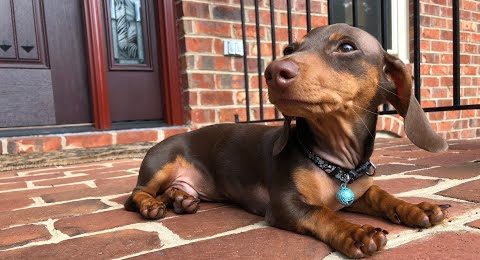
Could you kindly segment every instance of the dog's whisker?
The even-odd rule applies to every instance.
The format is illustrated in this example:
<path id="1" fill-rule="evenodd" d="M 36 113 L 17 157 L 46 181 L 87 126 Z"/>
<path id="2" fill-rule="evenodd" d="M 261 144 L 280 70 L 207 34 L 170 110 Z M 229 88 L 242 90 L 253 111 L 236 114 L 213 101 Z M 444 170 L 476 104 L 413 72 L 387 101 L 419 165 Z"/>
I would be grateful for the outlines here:
<path id="1" fill-rule="evenodd" d="M 372 114 L 379 115 L 379 113 L 375 112 L 372 111 L 360 106 L 353 104 L 355 106 L 363 110 Z"/>
<path id="2" fill-rule="evenodd" d="M 378 85 L 379 87 L 388 92 L 398 97 L 400 97 L 398 94 L 388 89 L 383 87 L 382 85 Z"/>
<path id="3" fill-rule="evenodd" d="M 365 127 L 367 131 L 373 139 L 374 138 L 375 138 L 371 132 L 368 128 L 368 127 L 364 121 L 361 117 L 355 110 L 352 110 L 361 121 Z"/>

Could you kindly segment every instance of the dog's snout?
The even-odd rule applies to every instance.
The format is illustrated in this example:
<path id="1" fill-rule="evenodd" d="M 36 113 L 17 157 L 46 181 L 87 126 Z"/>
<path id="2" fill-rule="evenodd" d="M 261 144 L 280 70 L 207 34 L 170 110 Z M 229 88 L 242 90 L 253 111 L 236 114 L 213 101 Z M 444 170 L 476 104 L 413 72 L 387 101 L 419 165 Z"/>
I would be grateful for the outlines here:
<path id="1" fill-rule="evenodd" d="M 265 73 L 265 77 L 267 84 L 271 87 L 286 88 L 290 86 L 294 81 L 295 77 L 299 74 L 299 69 L 298 65 L 291 61 L 285 60 L 280 61 L 274 61 L 266 68 Z"/>

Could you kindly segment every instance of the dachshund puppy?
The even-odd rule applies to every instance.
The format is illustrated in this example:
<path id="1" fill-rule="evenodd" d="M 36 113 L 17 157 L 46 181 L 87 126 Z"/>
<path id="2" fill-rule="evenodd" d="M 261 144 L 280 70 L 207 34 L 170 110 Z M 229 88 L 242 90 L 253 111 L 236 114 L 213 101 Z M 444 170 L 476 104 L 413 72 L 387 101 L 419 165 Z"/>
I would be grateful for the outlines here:
<path id="1" fill-rule="evenodd" d="M 441 222 L 446 216 L 447 205 L 437 205 L 426 202 L 413 204 L 400 200 L 373 184 L 374 165 L 369 161 L 374 145 L 378 106 L 386 102 L 392 104 L 403 118 L 407 137 L 418 147 L 433 152 L 445 151 L 449 146 L 443 139 L 433 132 L 422 109 L 412 94 L 412 77 L 402 62 L 385 51 L 374 37 L 362 30 L 343 24 L 336 24 L 311 30 L 303 39 L 288 46 L 284 51 L 284 57 L 274 61 L 266 68 L 265 75 L 269 90 L 269 100 L 282 112 L 286 119 L 282 127 L 247 124 L 224 124 L 211 126 L 168 138 L 150 149 L 142 162 L 137 184 L 125 205 L 126 210 L 137 211 L 148 220 L 162 218 L 170 206 L 177 213 L 195 213 L 201 201 L 232 202 L 252 213 L 264 216 L 269 225 L 299 233 L 312 235 L 349 257 L 360 258 L 374 254 L 385 246 L 387 231 L 367 225 L 352 224 L 338 216 L 334 211 L 343 210 L 386 218 L 394 223 L 421 228 L 430 227 Z M 294 117 L 297 124 L 290 125 Z"/>

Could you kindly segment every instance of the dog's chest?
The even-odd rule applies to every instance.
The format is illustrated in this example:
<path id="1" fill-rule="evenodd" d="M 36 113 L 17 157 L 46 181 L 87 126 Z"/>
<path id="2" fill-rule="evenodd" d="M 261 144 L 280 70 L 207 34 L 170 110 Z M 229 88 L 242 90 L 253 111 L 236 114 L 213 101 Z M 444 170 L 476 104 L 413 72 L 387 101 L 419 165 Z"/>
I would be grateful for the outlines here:
<path id="1" fill-rule="evenodd" d="M 339 189 L 340 183 L 326 174 L 324 171 L 317 168 L 310 167 L 308 168 L 297 168 L 293 173 L 293 178 L 297 189 L 305 203 L 318 206 L 324 205 L 333 210 L 338 210 L 346 207 L 337 201 L 336 195 Z M 373 178 L 369 176 L 363 176 L 347 186 L 354 192 L 356 199 L 360 198 L 369 188 L 373 183 Z"/>

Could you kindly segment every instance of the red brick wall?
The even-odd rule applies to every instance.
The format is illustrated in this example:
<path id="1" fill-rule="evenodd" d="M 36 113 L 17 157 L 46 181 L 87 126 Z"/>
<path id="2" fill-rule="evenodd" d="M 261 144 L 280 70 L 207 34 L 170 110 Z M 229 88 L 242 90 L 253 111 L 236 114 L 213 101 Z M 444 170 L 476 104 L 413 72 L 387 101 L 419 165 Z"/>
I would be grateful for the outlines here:
<path id="1" fill-rule="evenodd" d="M 421 68 L 422 78 L 422 107 L 448 106 L 452 105 L 453 88 L 452 73 L 453 75 L 452 56 L 453 47 L 452 42 L 452 11 L 451 0 L 424 0 L 421 7 L 421 40 L 422 64 Z M 480 2 L 476 0 L 460 0 L 461 58 L 461 104 L 480 104 Z M 435 129 L 450 139 L 480 138 L 480 110 L 466 110 L 464 111 L 455 111 L 430 113 L 429 117 Z"/>
<path id="2" fill-rule="evenodd" d="M 181 55 L 181 60 L 183 67 L 182 81 L 185 91 L 185 100 L 189 105 L 187 109 L 187 118 L 194 127 L 223 122 L 234 122 L 234 115 L 238 114 L 242 121 L 246 120 L 243 63 L 243 57 L 227 57 L 223 55 L 223 40 L 228 39 L 241 39 L 240 5 L 238 0 L 211 1 L 207 0 L 184 0 L 177 2 L 179 16 Z M 245 1 L 248 66 L 250 87 L 251 119 L 259 119 L 259 98 L 257 66 L 257 48 L 255 34 L 255 17 L 253 1 Z M 271 50 L 270 17 L 268 0 L 260 0 L 259 6 L 261 45 L 263 60 L 263 70 L 271 59 Z M 277 56 L 288 43 L 286 1 L 276 0 L 276 17 L 275 15 Z M 305 0 L 292 0 L 293 33 L 294 39 L 302 37 L 306 33 Z M 312 12 L 312 27 L 327 24 L 327 8 L 326 1 L 312 0 L 311 8 Z M 265 118 L 274 118 L 273 106 L 266 103 L 265 112 Z M 263 97 L 267 100 L 266 86 L 264 82 Z"/>
<path id="3" fill-rule="evenodd" d="M 223 55 L 223 40 L 228 39 L 241 39 L 240 7 L 239 0 L 184 0 L 176 2 L 179 18 L 182 74 L 182 79 L 188 124 L 195 128 L 214 123 L 233 122 L 235 113 L 239 115 L 242 121 L 246 119 L 243 68 L 243 59 L 239 57 L 227 57 Z M 423 107 L 445 106 L 452 105 L 452 18 L 451 0 L 425 0 L 421 2 L 422 103 Z M 480 8 L 480 2 L 473 0 L 462 0 L 460 5 L 461 11 L 461 62 L 462 104 L 480 104 Z M 457 111 L 430 113 L 429 117 L 435 130 L 449 139 L 468 138 L 480 138 L 480 110 Z M 258 106 L 259 98 L 256 54 L 257 50 L 255 39 L 255 20 L 253 0 L 246 0 L 246 12 L 247 50 L 251 108 L 249 112 L 252 119 L 259 119 Z M 263 70 L 271 59 L 271 48 L 269 0 L 259 0 L 261 47 L 263 58 Z M 275 16 L 277 47 L 278 56 L 287 42 L 287 17 L 285 0 L 275 0 L 276 11 Z M 298 39 L 306 33 L 305 0 L 292 0 L 293 38 Z M 327 24 L 327 0 L 311 0 L 312 27 Z M 403 122 L 395 116 L 382 116 L 378 124 L 378 129 L 403 135 Z M 274 111 L 272 105 L 266 104 L 265 118 L 274 118 Z M 267 101 L 265 83 L 263 95 Z"/>

